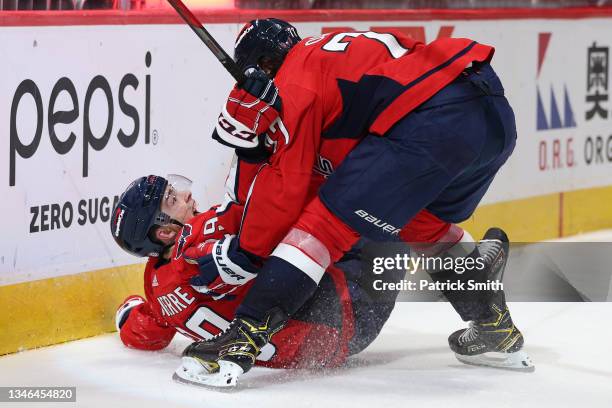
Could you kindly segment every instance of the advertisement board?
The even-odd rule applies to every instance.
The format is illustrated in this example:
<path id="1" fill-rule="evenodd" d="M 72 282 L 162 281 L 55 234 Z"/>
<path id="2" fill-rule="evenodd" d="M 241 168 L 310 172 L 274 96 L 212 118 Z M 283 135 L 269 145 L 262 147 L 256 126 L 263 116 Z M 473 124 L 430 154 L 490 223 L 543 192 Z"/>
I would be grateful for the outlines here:
<path id="1" fill-rule="evenodd" d="M 108 221 L 113 204 L 128 183 L 140 175 L 178 173 L 194 179 L 194 194 L 201 210 L 220 201 L 231 152 L 209 138 L 219 110 L 232 84 L 232 79 L 186 26 L 173 17 L 170 22 L 148 23 L 145 14 L 132 21 L 128 17 L 119 23 L 102 17 L 81 26 L 76 18 L 64 25 L 46 25 L 38 20 L 28 27 L 28 20 L 0 27 L 0 48 L 3 62 L 0 66 L 0 155 L 0 190 L 5 229 L 0 245 L 0 286 L 131 264 L 138 261 L 118 248 L 109 234 Z M 612 28 L 610 18 L 568 19 L 468 19 L 412 20 L 374 14 L 352 19 L 350 15 L 328 13 L 321 21 L 302 13 L 295 23 L 303 38 L 333 31 L 400 31 L 427 42 L 446 36 L 467 37 L 497 47 L 493 63 L 506 88 L 506 93 L 516 113 L 518 140 L 516 150 L 491 187 L 482 204 L 490 204 L 573 190 L 612 186 L 612 103 L 609 99 L 609 51 Z M 233 42 L 246 16 L 202 19 L 219 43 L 231 53 Z"/>

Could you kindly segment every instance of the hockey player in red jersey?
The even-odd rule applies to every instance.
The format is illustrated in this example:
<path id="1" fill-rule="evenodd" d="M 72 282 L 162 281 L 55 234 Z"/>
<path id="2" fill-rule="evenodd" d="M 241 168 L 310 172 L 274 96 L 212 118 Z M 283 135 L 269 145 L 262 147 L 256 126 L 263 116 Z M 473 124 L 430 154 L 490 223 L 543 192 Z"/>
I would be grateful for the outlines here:
<path id="1" fill-rule="evenodd" d="M 215 245 L 227 235 L 237 233 L 242 209 L 236 202 L 222 212 L 218 207 L 199 215 L 189 192 L 187 179 L 177 176 L 168 177 L 149 176 L 140 178 L 130 185 L 119 201 L 111 221 L 111 231 L 118 245 L 136 256 L 150 256 L 145 269 L 144 284 L 146 298 L 130 295 L 117 310 L 116 323 L 121 339 L 126 346 L 146 350 L 157 350 L 166 347 L 178 331 L 196 341 L 210 339 L 228 328 L 237 308 L 250 287 L 253 276 L 244 271 L 230 276 L 223 272 L 204 282 L 200 280 L 198 260 L 205 259 Z M 393 308 L 393 298 L 363 301 L 367 295 L 363 292 L 356 300 L 349 292 L 347 276 L 355 287 L 358 261 L 347 260 L 336 266 L 330 266 L 324 280 L 313 296 L 261 350 L 257 358 L 258 364 L 278 368 L 313 367 L 332 367 L 342 364 L 349 355 L 361 351 L 376 337 Z M 367 307 L 369 313 L 359 313 Z"/>
<path id="2" fill-rule="evenodd" d="M 331 33 L 301 40 L 293 26 L 275 18 L 248 23 L 236 39 L 235 60 L 247 74 L 247 79 L 232 90 L 215 128 L 213 138 L 243 154 L 259 155 L 267 151 L 270 155 L 252 185 L 239 235 L 222 255 L 228 261 L 238 256 L 265 263 L 229 330 L 212 341 L 193 344 L 184 351 L 186 357 L 225 364 L 236 376 L 248 370 L 255 351 L 265 343 L 275 324 L 292 315 L 316 288 L 327 267 L 338 259 L 362 236 L 379 241 L 402 240 L 432 255 L 486 259 L 486 268 L 461 275 L 452 270 L 430 270 L 433 281 L 484 281 L 501 277 L 507 257 L 508 239 L 500 229 L 490 229 L 479 244 L 456 224 L 471 216 L 495 176 L 514 149 L 516 137 L 514 118 L 500 81 L 489 63 L 495 49 L 468 39 L 439 39 L 426 46 L 405 36 L 371 32 Z M 462 362 L 502 366 L 532 368 L 527 355 L 521 352 L 523 337 L 512 321 L 502 291 L 443 291 L 464 321 L 472 321 L 470 328 L 453 333 L 449 338 L 450 347 Z M 314 180 L 322 175 L 328 177 L 315 198 L 310 200 Z M 502 354 L 502 360 L 488 359 L 490 353 Z"/>

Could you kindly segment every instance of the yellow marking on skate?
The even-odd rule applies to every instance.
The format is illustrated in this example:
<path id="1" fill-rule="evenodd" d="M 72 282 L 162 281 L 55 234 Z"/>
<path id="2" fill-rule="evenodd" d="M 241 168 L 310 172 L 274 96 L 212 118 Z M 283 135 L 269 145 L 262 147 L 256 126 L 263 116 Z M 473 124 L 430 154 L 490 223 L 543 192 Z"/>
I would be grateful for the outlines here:
<path id="1" fill-rule="evenodd" d="M 248 343 L 252 345 L 255 349 L 255 353 L 259 355 L 260 349 L 251 337 L 250 335 L 251 334 L 246 332 L 241 328 L 239 328 L 239 331 L 243 333 L 244 337 L 247 339 Z M 254 328 L 254 327 L 243 320 L 243 323 L 245 323 L 248 325 L 252 328 Z"/>
<path id="2" fill-rule="evenodd" d="M 507 309 L 504 310 L 504 312 L 501 312 L 497 309 L 495 310 L 498 315 L 495 321 L 494 322 L 486 323 L 481 323 L 480 325 L 484 327 L 488 327 L 491 326 L 495 327 L 499 325 L 501 321 L 507 312 Z"/>
<path id="3" fill-rule="evenodd" d="M 504 352 L 505 352 L 516 343 L 516 341 L 520 338 L 521 334 L 517 333 L 514 337 L 511 337 L 511 335 L 505 339 L 499 344 L 500 349 Z M 505 342 L 506 344 L 503 343 Z"/>
<path id="4" fill-rule="evenodd" d="M 211 374 L 218 372 L 220 367 L 218 363 L 213 361 L 204 360 L 198 357 L 192 357 L 194 356 L 190 357 L 193 358 L 197 361 Z"/>

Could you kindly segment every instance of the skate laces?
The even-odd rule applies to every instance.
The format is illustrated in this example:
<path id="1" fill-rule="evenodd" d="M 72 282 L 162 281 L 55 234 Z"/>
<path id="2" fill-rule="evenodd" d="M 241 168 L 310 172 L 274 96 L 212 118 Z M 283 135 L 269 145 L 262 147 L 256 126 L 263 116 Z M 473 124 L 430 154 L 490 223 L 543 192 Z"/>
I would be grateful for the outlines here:
<path id="1" fill-rule="evenodd" d="M 501 249 L 502 247 L 502 241 L 495 239 L 484 239 L 478 242 L 478 249 L 481 257 L 484 259 L 487 264 L 491 264 Z"/>
<path id="2" fill-rule="evenodd" d="M 237 320 L 238 319 L 234 318 L 226 329 L 212 336 L 211 338 L 204 340 L 204 342 L 209 343 L 211 343 L 217 340 L 228 333 L 233 329 L 233 327 L 237 325 Z"/>
<path id="3" fill-rule="evenodd" d="M 466 343 L 471 342 L 477 338 L 479 333 L 478 330 L 475 325 L 474 322 L 470 322 L 468 328 L 459 336 L 459 340 L 461 344 L 465 344 Z"/>

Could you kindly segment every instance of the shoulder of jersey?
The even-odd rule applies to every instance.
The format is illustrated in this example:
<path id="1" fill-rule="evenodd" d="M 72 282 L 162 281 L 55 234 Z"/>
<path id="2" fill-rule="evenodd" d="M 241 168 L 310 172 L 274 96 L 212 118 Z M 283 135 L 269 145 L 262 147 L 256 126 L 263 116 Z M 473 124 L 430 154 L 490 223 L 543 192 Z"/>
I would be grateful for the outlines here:
<path id="1" fill-rule="evenodd" d="M 179 232 L 172 254 L 172 259 L 179 259 L 184 249 L 198 243 L 204 238 L 202 232 L 203 226 L 210 216 L 207 212 L 196 215 L 188 221 Z"/>

